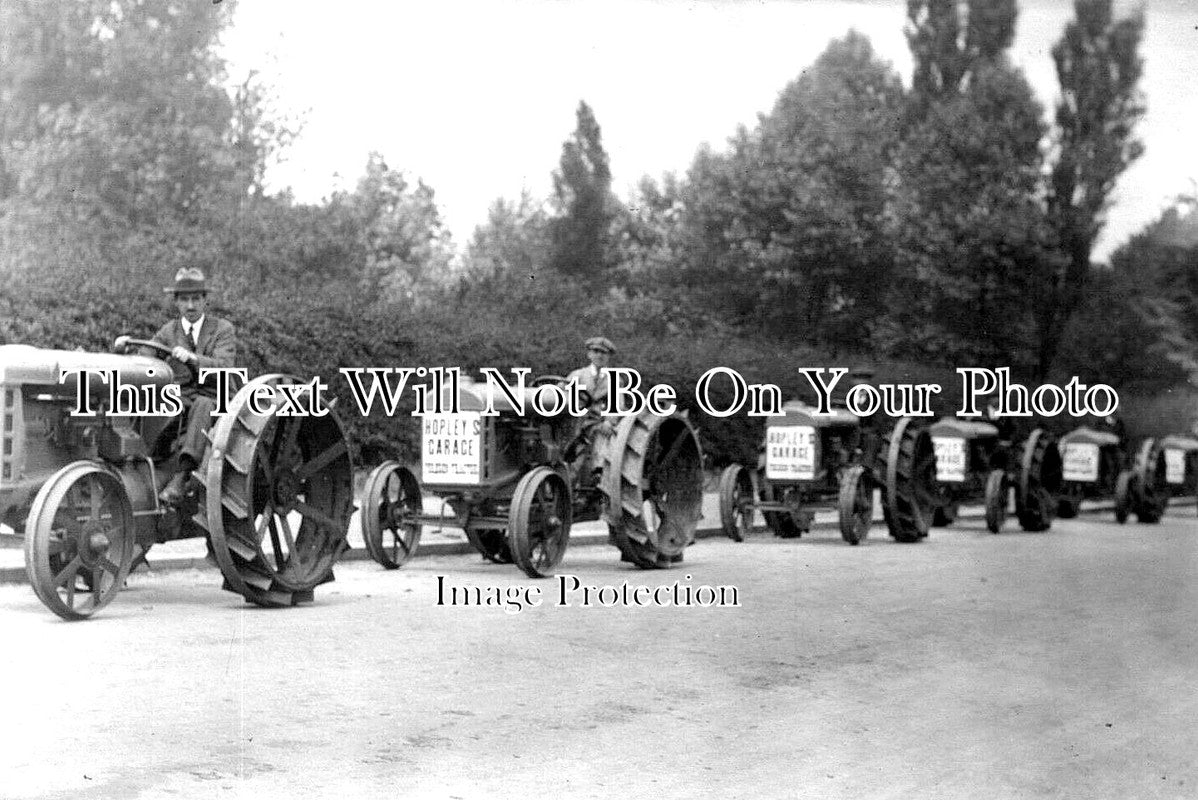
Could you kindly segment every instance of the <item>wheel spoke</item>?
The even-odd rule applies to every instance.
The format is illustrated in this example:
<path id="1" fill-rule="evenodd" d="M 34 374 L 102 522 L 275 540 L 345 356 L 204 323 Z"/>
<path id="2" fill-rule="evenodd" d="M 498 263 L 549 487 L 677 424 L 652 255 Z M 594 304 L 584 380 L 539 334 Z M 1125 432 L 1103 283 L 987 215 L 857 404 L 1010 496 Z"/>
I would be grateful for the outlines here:
<path id="1" fill-rule="evenodd" d="M 327 448 L 314 458 L 301 465 L 296 471 L 296 478 L 301 481 L 306 480 L 323 469 L 336 459 L 347 452 L 346 442 L 339 438 L 336 443 Z"/>
<path id="2" fill-rule="evenodd" d="M 90 509 L 89 521 L 99 520 L 100 514 L 103 491 L 99 482 L 93 474 L 88 481 L 89 495 L 89 511 Z"/>
<path id="3" fill-rule="evenodd" d="M 271 457 L 256 459 L 257 465 L 261 470 L 264 483 L 268 486 L 272 486 L 274 482 L 273 464 L 274 458 L 277 458 L 277 454 L 273 458 Z"/>
<path id="4" fill-rule="evenodd" d="M 276 516 L 272 514 L 272 523 L 277 524 L 283 535 L 288 552 L 294 552 L 296 548 L 293 533 L 289 522 L 286 516 L 281 514 Z"/>
<path id="5" fill-rule="evenodd" d="M 73 586 L 73 579 L 82 564 L 82 558 L 77 554 L 58 574 L 54 576 L 54 585 L 61 586 L 69 581 Z"/>
<path id="6" fill-rule="evenodd" d="M 102 557 L 99 562 L 99 565 L 103 570 L 108 572 L 115 577 L 119 574 L 119 567 L 106 557 Z"/>
<path id="7" fill-rule="evenodd" d="M 262 511 L 255 529 L 256 541 L 260 542 L 263 538 L 269 526 L 272 526 L 275 515 L 273 505 L 267 505 Z"/>
<path id="8" fill-rule="evenodd" d="M 279 537 L 278 527 L 272 514 L 270 520 L 269 528 L 271 541 L 276 561 L 275 563 L 276 569 L 281 567 L 285 563 L 285 559 Z"/>
<path id="9" fill-rule="evenodd" d="M 333 531 L 339 531 L 341 526 L 333 519 L 319 509 L 303 501 L 297 500 L 294 505 L 295 510 L 307 519 L 311 520 L 319 526 L 325 527 Z"/>
<path id="10" fill-rule="evenodd" d="M 392 532 L 392 536 L 393 540 L 391 548 L 391 559 L 396 562 L 401 561 L 399 551 L 401 547 L 403 551 L 403 561 L 410 557 L 411 549 L 403 535 L 407 531 L 401 528 Z"/>
<path id="11" fill-rule="evenodd" d="M 283 445 L 280 452 L 281 457 L 285 459 L 289 458 L 297 443 L 302 420 L 295 417 L 287 417 L 282 423 L 284 434 Z"/>

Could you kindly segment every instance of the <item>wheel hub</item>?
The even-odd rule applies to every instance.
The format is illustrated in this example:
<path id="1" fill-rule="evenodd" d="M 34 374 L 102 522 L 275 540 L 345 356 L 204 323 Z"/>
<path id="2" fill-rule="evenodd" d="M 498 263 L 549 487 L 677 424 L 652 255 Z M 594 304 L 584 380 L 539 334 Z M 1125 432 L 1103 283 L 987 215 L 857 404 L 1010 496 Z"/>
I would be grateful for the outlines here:
<path id="1" fill-rule="evenodd" d="M 292 467 L 283 467 L 276 470 L 273 491 L 273 495 L 276 506 L 284 508 L 291 506 L 297 498 L 299 491 L 299 481 Z"/>
<path id="2" fill-rule="evenodd" d="M 106 557 L 111 547 L 111 540 L 106 530 L 95 524 L 89 524 L 82 531 L 79 538 L 78 554 L 88 567 L 92 567 L 102 559 Z"/>
<path id="3" fill-rule="evenodd" d="M 406 522 L 405 518 L 407 510 L 405 504 L 398 502 L 392 503 L 388 502 L 386 506 L 386 512 L 387 526 L 391 528 L 401 527 Z"/>

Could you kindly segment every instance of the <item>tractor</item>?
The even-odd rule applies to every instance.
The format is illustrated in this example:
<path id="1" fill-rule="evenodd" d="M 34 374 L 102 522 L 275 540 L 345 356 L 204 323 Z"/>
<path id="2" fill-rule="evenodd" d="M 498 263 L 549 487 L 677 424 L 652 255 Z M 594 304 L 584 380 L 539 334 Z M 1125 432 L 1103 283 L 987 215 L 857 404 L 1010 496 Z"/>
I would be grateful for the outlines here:
<path id="1" fill-rule="evenodd" d="M 927 535 L 934 507 L 935 456 L 929 432 L 913 418 L 900 418 L 888 433 L 879 432 L 873 422 L 834 405 L 826 415 L 817 414 L 815 408 L 797 400 L 784 403 L 781 414 L 767 418 L 764 438 L 755 470 L 735 463 L 722 472 L 719 484 L 721 525 L 726 535 L 738 542 L 745 539 L 759 510 L 773 534 L 785 538 L 798 537 L 810 530 L 816 506 L 837 506 L 842 539 L 855 546 L 865 539 L 873 520 L 873 489 L 881 488 L 884 516 L 891 536 L 901 542 L 916 542 Z"/>
<path id="2" fill-rule="evenodd" d="M 1198 437 L 1191 435 L 1169 435 L 1162 438 L 1157 446 L 1164 454 L 1166 481 L 1169 496 L 1174 497 L 1191 496 L 1198 500 Z"/>
<path id="3" fill-rule="evenodd" d="M 485 559 L 497 563 L 514 563 L 530 578 L 550 577 L 565 554 L 572 522 L 604 520 L 622 559 L 642 568 L 666 567 L 682 560 L 684 548 L 694 541 L 702 500 L 702 455 L 695 431 L 683 414 L 657 415 L 647 412 L 614 418 L 607 426 L 595 425 L 567 413 L 539 414 L 533 410 L 537 393 L 558 392 L 566 379 L 546 374 L 508 395 L 493 384 L 461 376 L 457 413 L 427 413 L 421 419 L 421 475 L 399 460 L 386 461 L 371 472 L 364 486 L 362 520 L 364 541 L 371 556 L 386 569 L 397 569 L 416 551 L 423 525 L 450 525 L 463 529 L 469 541 Z M 442 514 L 424 512 L 425 492 L 439 498 Z M 449 408 L 448 386 L 442 408 Z"/>
<path id="4" fill-rule="evenodd" d="M 333 566 L 344 550 L 352 505 L 352 463 L 346 434 L 336 416 L 281 416 L 272 401 L 252 407 L 250 393 L 271 394 L 277 386 L 299 384 L 294 377 L 270 374 L 250 381 L 235 394 L 208 433 L 210 444 L 181 503 L 166 505 L 158 496 L 177 467 L 176 443 L 180 417 L 133 413 L 132 396 L 160 391 L 173 380 L 169 349 L 157 342 L 121 336 L 113 353 L 51 350 L 22 345 L 0 345 L 0 521 L 24 538 L 26 572 L 37 597 L 54 613 L 67 620 L 87 619 L 110 603 L 154 544 L 206 536 L 227 589 L 260 606 L 279 607 L 312 601 L 314 586 L 333 580 Z M 110 386 L 97 379 L 59 381 L 62 371 L 103 370 Z M 94 415 L 74 413 L 85 392 Z M 114 380 L 130 392 L 123 397 L 110 392 Z"/>
<path id="5" fill-rule="evenodd" d="M 952 525 L 961 503 L 983 501 L 987 529 L 998 534 L 1006 519 L 1009 490 L 1014 487 L 1017 519 L 1024 531 L 1043 531 L 1049 528 L 1056 514 L 1062 467 L 1060 452 L 1053 436 L 1043 429 L 1034 429 L 1020 445 L 1014 441 L 1014 426 L 1007 420 L 998 420 L 1002 423 L 944 417 L 930 427 L 936 455 L 938 502 L 934 515 L 934 524 L 938 526 Z"/>
<path id="6" fill-rule="evenodd" d="M 1115 493 L 1115 514 L 1117 522 L 1124 523 L 1133 512 L 1138 521 L 1144 523 L 1157 523 L 1164 516 L 1170 497 L 1177 493 L 1185 494 L 1187 486 L 1194 487 L 1194 471 L 1198 457 L 1198 442 L 1189 437 L 1168 436 L 1160 440 L 1147 438 L 1141 442 L 1129 469 L 1124 470 L 1118 477 Z"/>
<path id="7" fill-rule="evenodd" d="M 1058 503 L 1058 515 L 1063 518 L 1076 517 L 1083 499 L 1114 499 L 1116 520 L 1124 523 L 1133 511 L 1141 522 L 1158 522 L 1167 502 L 1164 455 L 1156 451 L 1151 440 L 1142 442 L 1134 458 L 1129 458 L 1126 437 L 1120 424 L 1108 417 L 1105 422 L 1106 430 L 1088 425 L 1077 428 L 1061 437 L 1060 442 L 1063 466 L 1063 484 Z"/>

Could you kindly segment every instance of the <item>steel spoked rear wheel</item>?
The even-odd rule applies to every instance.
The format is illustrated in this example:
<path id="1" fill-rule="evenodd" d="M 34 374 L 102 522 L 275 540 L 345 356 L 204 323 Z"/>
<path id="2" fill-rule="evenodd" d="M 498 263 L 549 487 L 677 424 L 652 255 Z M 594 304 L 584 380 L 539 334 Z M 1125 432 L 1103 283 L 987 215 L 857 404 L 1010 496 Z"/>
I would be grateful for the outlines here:
<path id="1" fill-rule="evenodd" d="M 80 461 L 63 468 L 41 487 L 33 503 L 25 528 L 25 557 L 27 574 L 36 595 L 54 613 L 66 620 L 85 620 L 107 605 L 123 587 L 133 561 L 135 534 L 131 504 L 120 479 L 105 467 L 94 462 Z"/>
<path id="2" fill-rule="evenodd" d="M 1049 529 L 1058 510 L 1058 499 L 1062 488 L 1063 464 L 1059 448 L 1050 433 L 1036 428 L 1025 442 L 1020 462 L 1019 482 L 1016 488 L 1016 514 L 1021 526 L 1025 531 L 1038 532 Z"/>
<path id="3" fill-rule="evenodd" d="M 424 506 L 419 483 L 412 471 L 394 461 L 388 461 L 371 471 L 364 488 L 361 521 L 364 541 L 368 552 L 375 561 L 387 569 L 397 569 L 410 559 L 419 545 L 423 526 L 418 519 Z"/>
<path id="4" fill-rule="evenodd" d="M 883 470 L 884 479 L 883 492 L 887 523 L 892 537 L 901 542 L 915 542 L 927 536 L 936 503 L 936 468 L 934 448 L 931 437 L 926 429 L 917 425 L 909 418 L 901 418 L 896 424 L 883 448 L 886 460 Z"/>
<path id="5" fill-rule="evenodd" d="M 226 581 L 223 587 L 260 606 L 279 607 L 312 601 L 314 586 L 333 580 L 333 566 L 348 546 L 346 540 L 353 499 L 353 468 L 346 434 L 335 416 L 280 416 L 275 405 L 261 415 L 248 400 L 261 387 L 299 383 L 297 379 L 284 375 L 267 375 L 250 382 L 231 400 L 229 413 L 220 418 L 211 432 L 212 443 L 197 474 L 203 476 L 200 509 L 193 520 L 208 531 L 215 556 Z"/>
<path id="6" fill-rule="evenodd" d="M 538 467 L 525 475 L 517 485 L 509 512 L 509 541 L 511 553 L 517 565 L 531 578 L 550 577 L 563 557 L 567 547 L 572 519 L 572 502 L 568 485 L 558 473 L 547 467 Z"/>
<path id="7" fill-rule="evenodd" d="M 659 417 L 648 412 L 622 420 L 607 453 L 600 488 L 607 497 L 608 507 L 605 513 L 612 539 L 620 550 L 622 559 L 644 569 L 664 568 L 682 562 L 684 549 L 693 542 L 701 514 L 703 490 L 702 455 L 696 434 L 683 416 Z"/>

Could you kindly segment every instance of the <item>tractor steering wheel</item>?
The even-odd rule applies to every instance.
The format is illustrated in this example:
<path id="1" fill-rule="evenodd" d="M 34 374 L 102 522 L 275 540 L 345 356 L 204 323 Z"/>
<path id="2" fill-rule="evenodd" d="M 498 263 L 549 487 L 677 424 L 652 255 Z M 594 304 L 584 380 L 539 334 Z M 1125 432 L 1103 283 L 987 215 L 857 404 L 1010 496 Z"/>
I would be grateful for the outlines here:
<path id="1" fill-rule="evenodd" d="M 173 348 L 162 343 L 154 340 L 137 339 L 126 335 L 122 335 L 117 337 L 114 343 L 114 350 L 119 353 L 126 353 L 132 348 L 138 348 L 143 347 L 152 349 L 169 358 L 173 352 Z"/>

